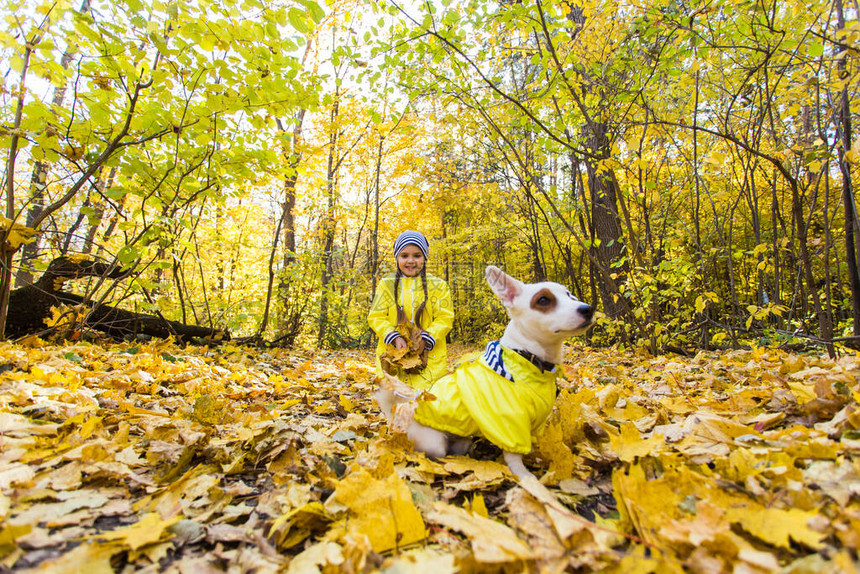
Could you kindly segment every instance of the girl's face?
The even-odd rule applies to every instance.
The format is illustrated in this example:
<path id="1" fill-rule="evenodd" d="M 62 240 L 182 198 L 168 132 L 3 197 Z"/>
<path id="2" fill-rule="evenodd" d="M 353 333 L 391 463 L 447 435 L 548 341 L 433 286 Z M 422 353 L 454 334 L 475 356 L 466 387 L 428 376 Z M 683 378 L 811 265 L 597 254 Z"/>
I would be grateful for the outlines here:
<path id="1" fill-rule="evenodd" d="M 396 259 L 398 267 L 402 274 L 408 277 L 415 277 L 420 273 L 424 266 L 425 262 L 425 258 L 422 252 L 417 246 L 410 244 L 401 249 Z"/>

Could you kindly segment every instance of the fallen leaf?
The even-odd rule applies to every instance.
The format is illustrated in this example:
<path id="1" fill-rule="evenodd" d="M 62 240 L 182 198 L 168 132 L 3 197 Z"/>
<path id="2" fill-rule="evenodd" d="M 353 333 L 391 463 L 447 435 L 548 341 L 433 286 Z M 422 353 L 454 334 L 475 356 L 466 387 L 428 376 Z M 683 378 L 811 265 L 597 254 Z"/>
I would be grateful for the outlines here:
<path id="1" fill-rule="evenodd" d="M 313 545 L 303 551 L 297 555 L 291 560 L 287 569 L 287 574 L 306 574 L 319 573 L 330 570 L 324 567 L 328 566 L 337 568 L 343 564 L 344 560 L 342 550 L 340 545 L 334 542 L 323 541 Z"/>
<path id="2" fill-rule="evenodd" d="M 30 570 L 30 572 L 43 572 L 53 574 L 79 574 L 83 572 L 87 574 L 114 574 L 115 571 L 111 564 L 111 557 L 122 551 L 122 547 L 111 544 L 85 543 L 56 558 L 45 561 L 36 568 Z"/>
<path id="3" fill-rule="evenodd" d="M 275 519 L 269 531 L 269 536 L 273 537 L 278 547 L 283 548 L 291 548 L 302 542 L 314 533 L 323 531 L 333 519 L 320 502 L 310 502 L 299 507 L 295 508 Z"/>
<path id="4" fill-rule="evenodd" d="M 481 563 L 496 564 L 531 559 L 534 555 L 531 549 L 516 534 L 511 528 L 492 519 L 483 517 L 438 501 L 426 515 L 428 521 L 455 530 L 464 534 L 468 537 L 476 560 Z"/>
<path id="5" fill-rule="evenodd" d="M 99 534 L 97 537 L 110 541 L 117 541 L 133 550 L 138 549 L 142 547 L 159 541 L 168 529 L 179 521 L 181 517 L 177 516 L 167 520 L 163 520 L 158 513 L 147 513 L 136 523 L 130 526 Z"/>
<path id="6" fill-rule="evenodd" d="M 405 546 L 424 539 L 426 535 L 424 522 L 413 502 L 411 492 L 396 474 L 391 474 L 382 479 L 377 479 L 361 467 L 356 467 L 338 483 L 333 496 L 333 500 L 349 509 L 349 516 L 346 522 L 346 531 L 360 533 L 368 537 L 375 552 L 383 552 L 396 547 Z"/>

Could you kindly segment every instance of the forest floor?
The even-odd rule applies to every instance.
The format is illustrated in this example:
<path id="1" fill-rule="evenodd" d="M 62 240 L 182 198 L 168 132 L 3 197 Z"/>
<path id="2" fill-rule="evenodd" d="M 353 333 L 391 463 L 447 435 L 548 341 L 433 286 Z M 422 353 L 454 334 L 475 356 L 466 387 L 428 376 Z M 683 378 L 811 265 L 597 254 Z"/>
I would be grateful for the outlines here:
<path id="1" fill-rule="evenodd" d="M 527 463 L 541 481 L 517 483 L 492 445 L 478 440 L 470 456 L 432 460 L 412 451 L 402 435 L 389 433 L 371 397 L 374 384 L 372 357 L 368 352 L 261 350 L 232 346 L 182 348 L 167 342 L 143 344 L 51 344 L 33 338 L 24 344 L 0 344 L 0 571 L 129 572 L 459 572 L 854 572 L 860 543 L 860 363 L 853 353 L 832 361 L 821 355 L 793 355 L 769 349 L 700 354 L 692 359 L 571 345 L 561 373 L 555 411 Z"/>

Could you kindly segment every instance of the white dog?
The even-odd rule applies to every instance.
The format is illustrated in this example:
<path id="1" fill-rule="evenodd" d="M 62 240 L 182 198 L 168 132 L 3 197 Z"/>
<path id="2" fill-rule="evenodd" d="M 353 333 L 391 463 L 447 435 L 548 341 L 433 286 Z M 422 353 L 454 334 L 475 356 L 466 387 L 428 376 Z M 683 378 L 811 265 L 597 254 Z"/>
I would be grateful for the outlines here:
<path id="1" fill-rule="evenodd" d="M 487 281 L 508 312 L 510 321 L 501 339 L 489 343 L 482 357 L 459 367 L 452 373 L 439 378 L 428 390 L 433 399 L 427 401 L 424 392 L 417 393 L 393 377 L 373 393 L 389 423 L 395 423 L 395 407 L 404 403 L 414 402 L 414 418 L 407 420 L 403 428 L 416 449 L 434 457 L 467 453 L 473 436 L 483 436 L 504 451 L 504 458 L 511 471 L 521 479 L 534 476 L 523 465 L 522 456 L 531 452 L 533 435 L 541 429 L 551 412 L 556 395 L 557 366 L 563 361 L 563 343 L 566 338 L 583 333 L 591 326 L 594 312 L 591 306 L 578 300 L 562 285 L 552 282 L 526 284 L 506 274 L 495 266 L 487 266 L 485 274 Z"/>

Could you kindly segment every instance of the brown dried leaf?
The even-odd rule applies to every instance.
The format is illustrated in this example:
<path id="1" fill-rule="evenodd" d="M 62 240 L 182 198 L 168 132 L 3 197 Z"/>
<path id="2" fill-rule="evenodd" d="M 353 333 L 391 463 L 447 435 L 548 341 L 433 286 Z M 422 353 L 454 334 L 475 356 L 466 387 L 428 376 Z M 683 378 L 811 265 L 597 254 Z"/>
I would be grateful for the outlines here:
<path id="1" fill-rule="evenodd" d="M 410 322 L 405 322 L 397 325 L 396 329 L 408 343 L 404 349 L 396 349 L 390 344 L 380 357 L 380 362 L 384 371 L 391 375 L 396 375 L 399 369 L 410 374 L 418 373 L 427 366 L 428 352 L 425 348 L 424 340 L 421 335 L 422 330 Z"/>

